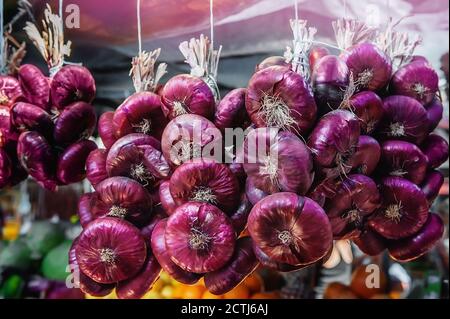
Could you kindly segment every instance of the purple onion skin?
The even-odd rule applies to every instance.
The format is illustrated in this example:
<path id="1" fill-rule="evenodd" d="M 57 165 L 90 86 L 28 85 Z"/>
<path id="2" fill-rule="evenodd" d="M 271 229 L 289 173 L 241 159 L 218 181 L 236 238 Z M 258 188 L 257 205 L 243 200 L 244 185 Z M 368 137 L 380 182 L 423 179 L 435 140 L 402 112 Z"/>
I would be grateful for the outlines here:
<path id="1" fill-rule="evenodd" d="M 440 171 L 436 170 L 430 170 L 425 177 L 425 178 L 420 187 L 422 191 L 425 195 L 430 205 L 431 206 L 433 202 L 438 195 L 441 188 L 444 183 L 444 176 Z"/>
<path id="2" fill-rule="evenodd" d="M 371 256 L 376 256 L 382 253 L 387 247 L 387 240 L 372 230 L 367 228 L 362 231 L 358 237 L 354 238 L 353 237 L 353 241 L 364 254 Z"/>
<path id="3" fill-rule="evenodd" d="M 385 87 L 389 82 L 392 72 L 392 65 L 389 57 L 374 44 L 370 43 L 361 43 L 349 48 L 346 52 L 341 55 L 341 57 L 353 74 L 354 79 L 360 89 L 364 90 L 377 91 Z M 364 74 L 367 69 L 371 74 L 364 80 Z"/>
<path id="4" fill-rule="evenodd" d="M 312 74 L 312 84 L 314 92 L 314 96 L 319 109 L 319 114 L 324 114 L 339 107 L 343 100 L 344 96 L 345 90 L 349 84 L 349 70 L 346 64 L 339 57 L 332 55 L 328 55 L 316 61 Z"/>
<path id="5" fill-rule="evenodd" d="M 355 152 L 351 159 L 352 170 L 365 175 L 370 176 L 374 172 L 376 168 L 379 163 L 381 155 L 381 147 L 377 141 L 377 140 L 370 136 L 365 135 L 361 135 L 358 140 Z"/>
<path id="6" fill-rule="evenodd" d="M 117 140 L 108 152 L 108 156 L 112 158 L 117 157 L 119 153 L 118 153 L 122 147 L 130 144 L 134 146 L 142 146 L 149 145 L 158 150 L 161 150 L 161 145 L 159 141 L 153 137 L 145 134 L 139 133 L 133 133 L 125 136 Z"/>
<path id="7" fill-rule="evenodd" d="M 146 293 L 152 289 L 153 285 L 158 279 L 161 271 L 161 267 L 155 258 L 150 252 L 144 265 L 140 272 L 133 277 L 125 280 L 118 283 L 116 289 L 116 293 L 119 299 L 139 299 L 143 297 Z"/>
<path id="8" fill-rule="evenodd" d="M 426 110 L 421 104 L 412 98 L 405 96 L 396 96 L 391 96 L 384 99 L 383 104 L 385 115 L 381 124 L 378 130 L 381 139 L 391 139 L 404 140 L 416 144 L 421 144 L 428 134 L 429 128 L 429 123 Z"/>
<path id="9" fill-rule="evenodd" d="M 0 75 L 0 106 L 4 106 L 11 107 L 16 101 L 22 97 L 22 92 L 19 81 L 14 77 L 6 75 Z"/>
<path id="10" fill-rule="evenodd" d="M 206 287 L 210 292 L 216 295 L 220 295 L 226 293 L 238 285 L 259 266 L 259 262 L 254 253 L 252 247 L 253 245 L 251 237 L 242 237 L 236 241 L 236 247 L 233 255 L 227 265 L 220 269 L 206 274 L 204 278 Z"/>
<path id="11" fill-rule="evenodd" d="M 230 217 L 232 223 L 237 235 L 238 235 L 246 228 L 248 216 L 251 210 L 252 206 L 245 193 L 242 193 L 240 203 L 237 209 Z"/>
<path id="12" fill-rule="evenodd" d="M 12 122 L 12 116 L 11 111 L 9 107 L 0 105 L 0 147 L 11 149 L 16 149 L 16 143 L 19 137 L 19 133 L 15 127 Z"/>
<path id="13" fill-rule="evenodd" d="M 314 70 L 316 63 L 323 57 L 330 55 L 330 52 L 326 47 L 322 46 L 314 46 L 310 49 L 309 54 L 309 65 L 311 70 Z"/>
<path id="14" fill-rule="evenodd" d="M 270 194 L 263 191 L 255 186 L 255 184 L 253 178 L 249 177 L 246 179 L 245 190 L 246 196 L 252 205 L 254 205 L 262 199 Z"/>
<path id="15" fill-rule="evenodd" d="M 419 185 L 424 180 L 427 170 L 427 159 L 420 149 L 415 145 L 409 142 L 392 140 L 391 141 L 387 141 L 382 144 L 382 154 L 379 168 L 380 174 L 403 177 L 413 182 L 414 184 Z"/>
<path id="16" fill-rule="evenodd" d="M 435 130 L 438 126 L 443 117 L 443 107 L 442 103 L 439 98 L 435 97 L 431 103 L 426 106 L 428 120 L 429 122 L 429 132 L 431 132 Z"/>
<path id="17" fill-rule="evenodd" d="M 280 66 L 285 67 L 289 69 L 291 68 L 291 64 L 286 62 L 285 58 L 281 56 L 270 56 L 262 61 L 256 66 L 255 71 L 256 72 L 272 66 Z"/>
<path id="18" fill-rule="evenodd" d="M 435 134 L 430 134 L 426 139 L 421 146 L 422 151 L 426 157 L 428 164 L 429 168 L 437 168 L 447 161 L 448 159 L 449 146 L 447 141 L 439 135 Z"/>
<path id="19" fill-rule="evenodd" d="M 60 109 L 62 109 L 73 103 L 82 101 L 87 103 L 91 103 L 95 96 L 96 90 L 95 81 L 88 69 L 82 66 L 68 65 L 61 68 L 54 76 L 51 83 L 51 97 L 52 105 Z"/>
<path id="20" fill-rule="evenodd" d="M 162 110 L 165 116 L 170 120 L 180 115 L 188 113 L 199 115 L 211 120 L 214 118 L 215 100 L 213 93 L 207 84 L 202 79 L 186 74 L 181 74 L 171 78 L 164 86 L 161 93 Z"/>
<path id="21" fill-rule="evenodd" d="M 239 162 L 235 160 L 233 162 L 229 164 L 229 167 L 232 172 L 236 177 L 242 189 L 244 187 L 247 177 L 242 162 Z"/>
<path id="22" fill-rule="evenodd" d="M 431 103 L 439 89 L 439 84 L 438 86 L 439 79 L 436 72 L 429 63 L 424 63 L 424 61 L 417 61 L 405 65 L 396 71 L 392 78 L 390 86 L 392 92 L 396 95 L 401 95 L 408 96 L 415 99 L 424 105 Z"/>
<path id="23" fill-rule="evenodd" d="M 305 268 L 311 264 L 305 265 L 290 265 L 286 263 L 278 262 L 275 261 L 266 254 L 253 242 L 253 249 L 255 256 L 261 264 L 262 266 L 281 272 L 291 272 L 299 270 Z"/>
<path id="24" fill-rule="evenodd" d="M 244 129 L 248 126 L 250 121 L 247 114 L 245 107 L 245 99 L 246 89 L 242 88 L 238 88 L 231 91 L 224 96 L 217 106 L 215 113 L 214 119 L 214 123 L 218 129 L 224 132 L 226 128 L 237 128 L 239 127 Z"/>
<path id="25" fill-rule="evenodd" d="M 28 132 L 23 132 L 19 137 L 17 148 L 17 155 L 22 165 L 31 176 L 43 187 L 51 191 L 55 191 L 57 184 L 55 174 L 56 162 L 56 158 L 50 145 L 44 137 L 38 133 L 33 131 Z"/>
<path id="26" fill-rule="evenodd" d="M 98 133 L 105 147 L 108 149 L 117 141 L 117 139 L 114 132 L 113 120 L 114 112 L 112 111 L 111 111 L 103 113 L 99 118 L 98 125 Z"/>
<path id="27" fill-rule="evenodd" d="M 154 254 L 156 258 L 160 264 L 163 270 L 168 273 L 171 277 L 179 282 L 190 285 L 196 283 L 202 276 L 201 274 L 197 274 L 186 271 L 179 267 L 172 261 L 169 253 L 166 246 L 165 241 L 165 230 L 167 222 L 167 219 L 164 219 L 157 223 L 151 235 L 151 247 Z"/>
<path id="28" fill-rule="evenodd" d="M 95 149 L 91 151 L 86 160 L 86 177 L 93 186 L 97 185 L 99 183 L 107 178 L 108 178 L 106 167 L 107 150 L 103 149 Z"/>
<path id="29" fill-rule="evenodd" d="M 271 66 L 255 73 L 250 80 L 247 90 L 246 99 L 246 110 L 252 122 L 258 127 L 276 126 L 288 130 L 297 134 L 303 135 L 309 132 L 317 116 L 317 108 L 311 88 L 301 75 L 283 66 Z M 266 115 L 261 112 L 261 109 L 269 108 L 266 113 L 272 114 L 273 110 L 269 107 L 269 103 L 264 98 L 268 96 L 280 100 L 289 110 L 290 121 L 285 121 L 269 123 Z"/>
<path id="30" fill-rule="evenodd" d="M 373 134 L 384 115 L 383 102 L 379 96 L 375 93 L 371 91 L 363 91 L 352 96 L 349 102 L 351 108 L 360 121 L 361 133 L 364 134 L 369 135 Z"/>
<path id="31" fill-rule="evenodd" d="M 387 177 L 382 180 L 379 188 L 383 201 L 381 206 L 371 217 L 368 224 L 370 228 L 378 233 L 385 238 L 394 240 L 408 237 L 420 230 L 427 220 L 429 205 L 425 195 L 418 186 L 407 180 L 399 177 Z"/>
<path id="32" fill-rule="evenodd" d="M 170 192 L 170 181 L 166 180 L 167 181 L 162 181 L 160 185 L 159 186 L 159 195 L 161 203 L 162 206 L 167 215 L 172 215 L 175 210 L 178 206 L 175 202 Z"/>
<path id="33" fill-rule="evenodd" d="M 154 213 L 152 218 L 149 223 L 140 229 L 142 235 L 147 244 L 147 248 L 150 249 L 151 245 L 151 237 L 153 232 L 156 227 L 157 224 L 162 220 L 167 219 L 167 214 L 163 211 L 157 208 L 161 206 L 157 206 L 155 207 L 154 208 Z"/>
<path id="34" fill-rule="evenodd" d="M 113 123 L 115 135 L 118 138 L 131 133 L 142 133 L 151 135 L 158 139 L 161 139 L 162 133 L 167 123 L 167 121 L 161 109 L 161 101 L 160 96 L 152 92 L 137 92 L 126 99 L 115 111 L 113 117 Z"/>
<path id="35" fill-rule="evenodd" d="M 50 110 L 50 90 L 49 79 L 43 75 L 39 68 L 33 65 L 29 64 L 25 64 L 20 67 L 18 73 L 18 77 L 22 92 L 24 97 L 26 101 L 34 105 L 36 105 L 48 111 Z"/>
<path id="36" fill-rule="evenodd" d="M 93 192 L 90 193 L 85 193 L 80 196 L 78 203 L 78 214 L 80 223 L 83 229 L 84 228 L 94 219 L 94 217 L 91 210 L 92 202 L 93 198 L 97 195 Z"/>
<path id="37" fill-rule="evenodd" d="M 390 243 L 388 248 L 390 256 L 395 260 L 401 262 L 408 262 L 416 259 L 422 256 L 431 250 L 434 245 L 443 237 L 444 231 L 444 224 L 440 216 L 434 213 L 430 213 L 424 226 L 415 234 L 410 237 L 398 241 L 394 241 Z"/>
<path id="38" fill-rule="evenodd" d="M 59 181 L 64 184 L 69 184 L 79 182 L 83 180 L 86 176 L 86 172 L 85 168 L 86 160 L 89 155 L 93 150 L 97 149 L 97 145 L 93 141 L 87 140 L 83 140 L 73 144 L 66 148 L 59 158 L 57 166 L 57 177 Z"/>
<path id="39" fill-rule="evenodd" d="M 10 159 L 7 153 L 4 149 L 0 148 L 0 189 L 8 185 L 10 176 L 11 176 L 12 170 L 12 164 Z"/>
<path id="40" fill-rule="evenodd" d="M 327 200 L 324 208 L 331 222 L 334 239 L 341 239 L 351 237 L 354 231 L 360 229 L 363 224 L 364 219 L 371 215 L 376 209 L 380 207 L 381 201 L 380 195 L 378 191 L 376 183 L 370 178 L 364 175 L 356 174 L 352 174 L 340 184 L 336 191 L 336 195 L 331 199 Z"/>
<path id="41" fill-rule="evenodd" d="M 253 207 L 248 218 L 248 230 L 252 238 L 262 251 L 275 261 L 292 265 L 303 265 L 312 263 L 317 261 L 324 257 L 329 250 L 332 244 L 332 231 L 330 223 L 327 216 L 322 208 L 316 203 L 308 198 L 285 192 L 286 193 L 277 193 L 264 198 Z"/>
<path id="42" fill-rule="evenodd" d="M 11 149 L 8 147 L 4 147 L 3 150 L 7 152 L 5 153 L 7 154 L 11 164 L 10 169 L 11 169 L 11 173 L 8 180 L 7 181 L 7 185 L 4 186 L 7 186 L 12 187 L 17 185 L 23 181 L 28 177 L 28 173 L 22 165 L 18 157 L 17 150 L 17 141 L 12 143 L 12 145 L 10 145 Z"/>
<path id="43" fill-rule="evenodd" d="M 54 124 L 50 115 L 43 109 L 35 105 L 23 102 L 18 102 L 11 108 L 12 118 L 13 124 L 21 131 L 36 131 L 48 138 L 52 136 Z"/>
<path id="44" fill-rule="evenodd" d="M 81 139 L 86 139 L 90 137 L 95 129 L 96 121 L 96 116 L 92 105 L 82 102 L 76 102 L 65 107 L 56 121 L 53 135 L 55 142 L 61 145 L 68 145 Z"/>

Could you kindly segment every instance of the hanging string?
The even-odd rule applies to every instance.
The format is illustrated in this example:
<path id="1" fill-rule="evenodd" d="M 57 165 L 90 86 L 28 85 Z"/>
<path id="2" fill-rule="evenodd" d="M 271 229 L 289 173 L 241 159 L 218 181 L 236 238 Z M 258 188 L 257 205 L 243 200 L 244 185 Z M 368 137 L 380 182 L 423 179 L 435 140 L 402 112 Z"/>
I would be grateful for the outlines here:
<path id="1" fill-rule="evenodd" d="M 298 0 L 294 0 L 294 4 L 295 16 L 295 20 L 298 20 L 299 19 L 298 12 Z"/>
<path id="2" fill-rule="evenodd" d="M 347 11 L 347 2 L 348 1 L 344 0 L 344 18 L 347 19 L 348 18 Z"/>
<path id="3" fill-rule="evenodd" d="M 142 52 L 142 45 L 141 22 L 140 5 L 140 0 L 137 0 L 137 20 L 138 38 L 138 47 L 139 53 Z"/>
<path id="4" fill-rule="evenodd" d="M 210 0 L 210 38 L 212 50 L 214 47 L 214 17 L 213 4 L 214 6 L 213 0 Z"/>
<path id="5" fill-rule="evenodd" d="M 2 73 L 4 69 L 5 65 L 4 64 L 4 31 L 3 27 L 4 23 L 3 18 L 3 9 L 4 1 L 2 0 L 0 0 L 0 44 L 0 73 Z"/>
<path id="6" fill-rule="evenodd" d="M 63 12 L 63 0 L 59 0 L 59 15 L 61 19 L 61 29 L 63 33 L 64 31 L 64 23 L 63 19 L 64 21 Z"/>

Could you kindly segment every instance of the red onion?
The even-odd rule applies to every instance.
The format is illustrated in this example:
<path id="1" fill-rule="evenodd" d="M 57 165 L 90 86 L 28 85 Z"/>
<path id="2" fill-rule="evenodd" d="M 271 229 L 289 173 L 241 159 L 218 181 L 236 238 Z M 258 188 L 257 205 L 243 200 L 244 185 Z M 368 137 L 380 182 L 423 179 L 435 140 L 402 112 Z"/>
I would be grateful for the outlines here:
<path id="1" fill-rule="evenodd" d="M 171 255 L 172 261 L 184 270 L 200 274 L 217 270 L 224 266 L 231 258 L 234 250 L 235 240 L 235 233 L 231 221 L 221 210 L 214 206 L 207 203 L 189 202 L 179 207 L 169 218 L 167 222 L 165 236 L 166 247 Z"/>
<path id="2" fill-rule="evenodd" d="M 7 154 L 11 164 L 11 172 L 10 176 L 8 180 L 8 186 L 11 187 L 17 185 L 23 181 L 28 177 L 28 173 L 22 165 L 18 157 L 17 150 L 17 142 L 15 142 L 11 145 L 11 149 L 7 148 L 2 149 L 5 150 Z"/>
<path id="3" fill-rule="evenodd" d="M 313 200 L 317 203 L 322 207 L 324 206 L 327 198 L 332 198 L 335 196 L 337 187 L 338 187 L 341 181 L 341 177 L 331 178 L 323 178 L 318 174 L 313 185 L 309 191 L 306 196 Z"/>
<path id="4" fill-rule="evenodd" d="M 327 216 L 321 207 L 316 203 L 308 198 L 299 196 L 293 193 L 277 193 L 266 197 L 257 203 L 251 210 L 248 220 L 248 230 L 252 238 L 262 251 L 275 261 L 285 263 L 292 265 L 308 264 L 319 260 L 326 255 L 332 244 L 332 231 L 330 223 Z"/>
<path id="5" fill-rule="evenodd" d="M 365 218 L 371 215 L 380 205 L 381 201 L 377 186 L 373 180 L 365 175 L 354 174 L 347 177 L 339 186 L 336 190 L 336 195 L 331 199 L 327 200 L 324 208 L 330 220 L 333 232 L 334 239 L 351 238 L 358 234 L 363 224 Z"/>
<path id="6" fill-rule="evenodd" d="M 21 131 L 36 131 L 48 138 L 52 136 L 54 124 L 50 115 L 46 111 L 39 107 L 28 103 L 22 102 L 18 102 L 12 107 L 11 112 L 13 124 Z"/>
<path id="7" fill-rule="evenodd" d="M 18 99 L 22 96 L 22 92 L 19 81 L 15 78 L 11 76 L 4 75 L 0 75 L 0 106 L 4 106 L 11 107 L 16 101 Z"/>
<path id="8" fill-rule="evenodd" d="M 90 104 L 94 99 L 96 90 L 95 81 L 88 69 L 82 66 L 70 65 L 66 65 L 59 70 L 54 76 L 51 83 L 51 100 L 53 105 L 59 109 L 61 109 L 75 102 L 82 101 Z"/>
<path id="9" fill-rule="evenodd" d="M 11 111 L 9 107 L 0 105 L 0 147 L 10 147 L 11 149 L 15 149 L 15 145 L 18 139 L 19 133 L 16 129 L 12 122 L 12 118 Z"/>
<path id="10" fill-rule="evenodd" d="M 75 143 L 66 148 L 60 156 L 58 160 L 57 167 L 57 177 L 59 181 L 64 184 L 69 184 L 79 182 L 85 178 L 86 174 L 85 166 L 87 157 L 93 150 L 97 149 L 95 142 L 88 140 L 82 140 Z"/>
<path id="11" fill-rule="evenodd" d="M 165 231 L 167 222 L 167 218 L 157 223 L 151 235 L 151 244 L 152 250 L 156 258 L 164 271 L 170 275 L 171 277 L 179 282 L 186 284 L 194 284 L 200 279 L 202 275 L 197 274 L 190 272 L 184 270 L 178 266 L 172 261 L 171 256 L 167 249 L 165 241 Z"/>
<path id="12" fill-rule="evenodd" d="M 313 46 L 309 51 L 309 65 L 311 70 L 313 70 L 314 69 L 317 62 L 323 57 L 330 55 L 330 53 L 328 49 L 326 47 L 322 46 Z"/>
<path id="13" fill-rule="evenodd" d="M 161 141 L 164 156 L 173 166 L 178 166 L 191 159 L 201 157 L 210 157 L 215 155 L 206 151 L 208 150 L 222 149 L 222 134 L 212 122 L 201 116 L 193 114 L 185 114 L 177 117 L 168 123 L 163 133 Z"/>
<path id="14" fill-rule="evenodd" d="M 248 216 L 251 210 L 252 206 L 245 193 L 242 193 L 241 196 L 240 203 L 238 207 L 234 213 L 230 216 L 233 226 L 235 230 L 238 235 L 246 228 L 247 224 Z"/>
<path id="15" fill-rule="evenodd" d="M 424 107 L 418 102 L 412 98 L 405 96 L 391 96 L 385 99 L 384 98 L 383 108 L 384 106 L 385 115 L 383 121 L 378 130 L 383 138 L 388 139 L 395 139 L 404 140 L 412 143 L 419 144 L 424 140 L 428 133 L 429 129 L 429 123 L 427 117 L 427 113 Z"/>
<path id="16" fill-rule="evenodd" d="M 439 98 L 435 97 L 431 103 L 426 106 L 427 113 L 427 117 L 429 122 L 429 132 L 431 132 L 435 130 L 438 126 L 443 117 L 443 107 L 442 103 Z"/>
<path id="17" fill-rule="evenodd" d="M 369 220 L 369 226 L 374 230 L 384 237 L 390 239 L 398 239 L 410 236 L 419 231 L 426 221 L 428 214 L 428 202 L 424 194 L 419 187 L 407 180 L 399 177 L 387 177 L 382 180 L 380 187 L 380 191 L 383 201 L 381 206 Z"/>
<path id="18" fill-rule="evenodd" d="M 147 246 L 148 250 L 151 246 L 151 237 L 153 232 L 156 227 L 157 224 L 162 220 L 167 219 L 167 215 L 161 208 L 160 210 L 161 205 L 155 205 L 153 215 L 151 219 L 147 225 L 143 226 L 140 230 L 143 237 L 147 244 Z"/>
<path id="19" fill-rule="evenodd" d="M 106 167 L 106 160 L 108 151 L 104 149 L 95 149 L 89 154 L 86 160 L 86 177 L 93 186 L 97 185 L 99 183 L 107 178 L 108 178 Z"/>
<path id="20" fill-rule="evenodd" d="M 432 249 L 433 246 L 443 237 L 444 231 L 444 223 L 438 214 L 430 213 L 426 222 L 422 228 L 417 233 L 410 237 L 397 241 L 393 241 L 388 247 L 391 258 L 397 261 L 404 262 L 408 262 L 416 259 L 423 255 Z"/>
<path id="21" fill-rule="evenodd" d="M 85 228 L 94 218 L 92 212 L 93 200 L 95 200 L 97 195 L 94 191 L 89 193 L 85 193 L 80 196 L 78 203 L 78 214 L 80 223 L 83 228 Z"/>
<path id="22" fill-rule="evenodd" d="M 219 295 L 226 293 L 238 285 L 249 275 L 256 269 L 259 263 L 255 256 L 252 246 L 252 239 L 249 237 L 242 237 L 236 241 L 236 247 L 233 255 L 227 265 L 218 270 L 206 274 L 204 278 L 206 287 L 212 294 Z"/>
<path id="23" fill-rule="evenodd" d="M 51 147 L 45 138 L 37 132 L 31 131 L 29 132 L 23 132 L 20 136 L 18 141 L 17 150 L 18 157 L 22 165 L 31 176 L 43 187 L 55 192 L 57 184 L 55 178 L 56 159 Z"/>
<path id="24" fill-rule="evenodd" d="M 147 257 L 147 258 L 142 269 L 138 272 L 135 276 L 125 280 L 118 283 L 116 289 L 116 293 L 119 299 L 139 299 L 143 297 L 146 293 L 152 289 L 153 285 L 158 279 L 161 271 L 161 267 L 158 263 L 155 257 L 149 251 Z"/>
<path id="25" fill-rule="evenodd" d="M 238 206 L 240 194 L 238 181 L 226 164 L 222 164 L 210 159 L 196 159 L 191 162 L 187 162 L 178 167 L 170 178 L 170 189 L 174 202 L 178 205 L 191 201 L 205 202 L 215 205 L 228 214 L 231 214 Z"/>
<path id="26" fill-rule="evenodd" d="M 245 190 L 246 196 L 252 205 L 254 205 L 258 202 L 265 197 L 269 195 L 269 194 L 256 187 L 255 184 L 254 179 L 250 177 L 248 177 L 246 181 L 245 188 Z"/>
<path id="27" fill-rule="evenodd" d="M 155 149 L 161 150 L 161 145 L 159 141 L 155 138 L 151 136 L 145 134 L 139 133 L 133 133 L 125 136 L 121 138 L 114 143 L 114 149 L 113 147 L 108 151 L 108 155 L 112 157 L 110 158 L 118 157 L 120 149 L 127 145 L 132 145 L 137 147 L 149 145 Z"/>
<path id="28" fill-rule="evenodd" d="M 404 95 L 415 99 L 424 105 L 428 104 L 432 101 L 439 89 L 439 79 L 436 72 L 429 63 L 424 63 L 424 61 L 416 61 L 403 66 L 398 70 L 394 74 L 391 81 L 390 87 L 393 93 L 397 95 Z"/>
<path id="29" fill-rule="evenodd" d="M 291 64 L 287 62 L 286 63 L 286 58 L 282 56 L 271 56 L 267 58 L 266 58 L 256 66 L 255 71 L 256 72 L 272 66 L 280 66 L 285 67 L 289 69 L 291 68 Z"/>
<path id="30" fill-rule="evenodd" d="M 191 113 L 199 115 L 211 120 L 214 118 L 215 100 L 213 93 L 208 85 L 200 78 L 185 74 L 181 74 L 173 77 L 165 84 L 162 90 L 161 95 L 162 109 L 166 117 L 170 120 L 180 115 Z"/>
<path id="31" fill-rule="evenodd" d="M 111 177 L 96 185 L 95 189 L 98 194 L 98 199 L 95 204 L 96 213 L 96 217 L 101 216 L 110 216 L 114 217 L 125 218 L 136 224 L 141 224 L 151 218 L 152 206 L 152 201 L 150 196 L 144 187 L 134 180 L 124 177 Z"/>
<path id="32" fill-rule="evenodd" d="M 162 206 L 167 215 L 171 215 L 174 212 L 178 205 L 175 202 L 170 192 L 170 181 L 166 180 L 167 181 L 162 181 L 159 186 L 159 195 L 161 203 Z"/>
<path id="33" fill-rule="evenodd" d="M 285 67 L 279 66 L 271 66 L 255 73 L 250 80 L 247 90 L 246 99 L 246 108 L 250 118 L 257 127 L 276 127 L 293 132 L 297 134 L 304 134 L 308 132 L 316 119 L 317 109 L 311 89 L 309 85 L 301 75 Z"/>
<path id="34" fill-rule="evenodd" d="M 4 187 L 9 183 L 9 179 L 11 175 L 12 169 L 12 165 L 9 157 L 6 151 L 2 148 L 0 148 L 0 189 Z"/>
<path id="35" fill-rule="evenodd" d="M 260 247 L 258 247 L 253 241 L 253 250 L 256 257 L 261 264 L 265 267 L 281 272 L 291 272 L 299 270 L 306 267 L 310 265 L 311 264 L 305 265 L 288 265 L 290 264 L 275 261 L 262 251 Z"/>
<path id="36" fill-rule="evenodd" d="M 64 109 L 56 120 L 55 127 L 53 134 L 55 142 L 62 145 L 67 145 L 81 139 L 86 139 L 91 136 L 95 128 L 96 120 L 96 116 L 92 105 L 82 102 L 77 102 L 68 106 Z"/>
<path id="37" fill-rule="evenodd" d="M 115 131 L 115 136 L 119 138 L 131 133 L 142 133 L 154 136 L 158 139 L 160 139 L 167 121 L 161 109 L 161 101 L 159 96 L 152 92 L 137 92 L 126 99 L 116 110 L 113 117 L 113 123 Z"/>
<path id="38" fill-rule="evenodd" d="M 353 170 L 361 174 L 367 175 L 371 175 L 376 168 L 380 160 L 381 154 L 381 148 L 377 140 L 372 137 L 365 135 L 361 135 L 358 140 L 355 152 L 351 159 L 351 165 Z"/>
<path id="39" fill-rule="evenodd" d="M 256 187 L 265 192 L 272 193 L 280 191 L 293 192 L 304 195 L 311 186 L 313 179 L 313 165 L 311 153 L 303 142 L 295 135 L 289 132 L 278 132 L 278 130 L 267 128 L 258 128 L 250 132 L 247 136 L 244 142 L 244 168 L 248 177 L 252 178 Z"/>
<path id="40" fill-rule="evenodd" d="M 350 71 L 353 75 L 354 81 L 358 88 L 372 91 L 376 91 L 381 89 L 387 85 L 391 77 L 392 69 L 392 65 L 388 56 L 378 48 L 375 44 L 366 42 L 358 44 L 346 50 L 341 56 L 343 60 L 347 65 Z"/>
<path id="41" fill-rule="evenodd" d="M 375 232 L 368 228 L 363 230 L 362 230 L 358 237 L 354 238 L 353 237 L 353 241 L 358 247 L 362 252 L 370 256 L 376 256 L 380 254 L 387 248 L 386 243 L 387 245 L 387 240 Z"/>
<path id="42" fill-rule="evenodd" d="M 214 119 L 214 123 L 218 129 L 224 132 L 226 128 L 238 128 L 236 127 L 245 128 L 248 126 L 250 121 L 247 114 L 245 106 L 245 99 L 246 89 L 242 88 L 238 88 L 231 91 L 223 97 L 217 106 L 215 113 Z"/>
<path id="43" fill-rule="evenodd" d="M 447 141 L 439 135 L 435 134 L 430 134 L 425 140 L 421 146 L 422 151 L 426 157 L 428 164 L 429 168 L 437 168 L 447 161 L 449 156 L 448 154 L 449 150 L 449 146 Z"/>
<path id="44" fill-rule="evenodd" d="M 144 240 L 138 229 L 131 224 L 123 220 L 115 218 L 106 217 L 92 221 L 81 233 L 75 248 L 76 256 L 81 271 L 98 283 L 113 283 L 130 278 L 137 274 L 143 265 L 146 259 L 146 245 Z"/>
<path id="45" fill-rule="evenodd" d="M 361 133 L 369 135 L 373 133 L 382 119 L 384 114 L 383 103 L 381 99 L 378 95 L 371 91 L 363 91 L 352 96 L 349 101 L 349 105 L 352 111 L 353 111 L 360 121 Z"/>
<path id="46" fill-rule="evenodd" d="M 342 103 L 346 89 L 349 84 L 349 70 L 346 64 L 339 57 L 331 55 L 327 55 L 316 62 L 312 74 L 312 84 L 314 92 L 314 96 L 317 104 L 320 110 L 319 113 L 324 114 L 331 110 L 338 108 Z"/>
<path id="47" fill-rule="evenodd" d="M 247 176 L 244 169 L 243 163 L 236 159 L 234 161 L 228 165 L 231 171 L 236 177 L 241 187 L 244 185 L 245 185 L 245 183 Z"/>
<path id="48" fill-rule="evenodd" d="M 308 141 L 308 145 L 311 150 L 316 165 L 332 172 L 329 175 L 333 177 L 337 175 L 344 175 L 350 171 L 352 167 L 351 162 L 352 157 L 356 149 L 360 134 L 360 128 L 358 119 L 354 114 L 348 111 L 340 110 L 335 110 L 322 117 L 309 137 Z"/>
<path id="49" fill-rule="evenodd" d="M 444 176 L 440 171 L 436 170 L 432 170 L 427 173 L 427 174 L 425 178 L 420 187 L 421 187 L 422 192 L 424 193 L 430 204 L 430 207 L 436 197 L 439 195 L 439 192 L 441 188 L 444 183 Z"/>
<path id="50" fill-rule="evenodd" d="M 49 111 L 51 106 L 49 102 L 50 98 L 50 90 L 49 79 L 43 75 L 39 68 L 33 65 L 29 64 L 23 64 L 19 69 L 18 74 L 18 78 L 21 88 L 21 90 L 26 101 L 34 105 L 36 105 L 48 111 Z"/>
<path id="51" fill-rule="evenodd" d="M 113 111 L 103 113 L 99 118 L 98 125 L 98 133 L 105 147 L 108 149 L 115 143 L 117 139 L 115 136 L 113 123 L 113 119 L 114 113 Z"/>
<path id="52" fill-rule="evenodd" d="M 379 170 L 386 175 L 397 176 L 405 178 L 418 185 L 424 180 L 427 169 L 427 159 L 420 149 L 415 145 L 408 142 L 391 140 L 393 141 L 387 141 L 382 144 L 382 155 Z"/>

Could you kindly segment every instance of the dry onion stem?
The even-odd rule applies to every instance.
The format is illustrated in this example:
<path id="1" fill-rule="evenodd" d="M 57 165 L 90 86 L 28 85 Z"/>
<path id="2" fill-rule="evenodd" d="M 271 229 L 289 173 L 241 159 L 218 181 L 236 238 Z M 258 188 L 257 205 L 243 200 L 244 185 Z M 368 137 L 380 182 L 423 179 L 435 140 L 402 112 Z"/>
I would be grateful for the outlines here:
<path id="1" fill-rule="evenodd" d="M 152 91 L 153 92 L 155 91 L 160 80 L 167 72 L 167 63 L 160 63 L 156 69 L 155 73 L 155 67 L 156 61 L 160 54 L 161 50 L 160 48 L 151 52 L 143 51 L 138 53 L 140 54 L 132 59 L 132 66 L 129 74 L 132 78 L 134 86 L 136 92 Z"/>
<path id="2" fill-rule="evenodd" d="M 217 203 L 217 199 L 215 194 L 213 192 L 210 187 L 198 186 L 200 187 L 196 187 L 192 194 L 190 198 L 191 201 L 205 202 L 208 203 L 213 204 Z"/>
<path id="3" fill-rule="evenodd" d="M 364 42 L 373 40 L 376 34 L 376 29 L 368 26 L 364 22 L 354 19 L 346 19 L 342 18 L 332 22 L 332 26 L 334 31 L 337 44 L 340 49 L 345 50 L 349 48 L 354 45 Z"/>
<path id="4" fill-rule="evenodd" d="M 208 248 L 208 244 L 211 239 L 210 237 L 199 230 L 195 228 L 192 228 L 191 231 L 189 238 L 189 243 L 190 247 L 196 250 L 204 250 Z"/>

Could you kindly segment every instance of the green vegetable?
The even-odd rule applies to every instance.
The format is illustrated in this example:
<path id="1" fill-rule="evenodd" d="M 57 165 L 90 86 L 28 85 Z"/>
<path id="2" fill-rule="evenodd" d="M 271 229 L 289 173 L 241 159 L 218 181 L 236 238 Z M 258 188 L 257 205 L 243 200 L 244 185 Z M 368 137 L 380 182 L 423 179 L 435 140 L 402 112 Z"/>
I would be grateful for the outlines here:
<path id="1" fill-rule="evenodd" d="M 14 241 L 10 242 L 10 244 L 3 248 L 0 252 L 0 268 L 4 268 L 9 267 L 20 269 L 26 269 L 30 267 L 31 263 L 31 251 L 26 242 L 21 238 Z"/>
<path id="2" fill-rule="evenodd" d="M 72 242 L 67 240 L 62 243 L 56 247 L 51 250 L 44 258 L 41 265 L 41 271 L 44 277 L 49 279 L 54 280 L 64 281 L 69 274 L 65 271 L 68 265 L 68 255 Z"/>
<path id="3" fill-rule="evenodd" d="M 32 225 L 30 230 L 26 236 L 27 243 L 33 253 L 39 257 L 45 256 L 49 251 L 61 243 L 65 239 L 64 232 L 63 228 L 58 224 L 52 223 L 48 221 L 35 221 Z"/>
<path id="4" fill-rule="evenodd" d="M 0 289 L 0 297 L 7 299 L 16 299 L 21 297 L 25 284 L 24 280 L 18 275 L 11 275 L 11 276 L 7 278 L 1 286 Z"/>

